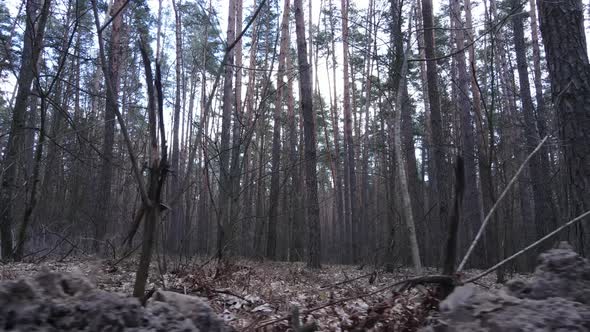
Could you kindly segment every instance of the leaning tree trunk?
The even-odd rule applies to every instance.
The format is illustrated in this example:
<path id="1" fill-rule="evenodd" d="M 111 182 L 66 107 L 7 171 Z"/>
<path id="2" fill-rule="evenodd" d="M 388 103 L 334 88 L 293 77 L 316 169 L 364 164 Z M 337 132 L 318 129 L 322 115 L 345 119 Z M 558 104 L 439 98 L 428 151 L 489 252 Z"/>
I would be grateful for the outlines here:
<path id="1" fill-rule="evenodd" d="M 559 138 L 563 152 L 567 178 L 568 212 L 572 217 L 590 209 L 590 141 L 590 65 L 587 52 L 584 25 L 583 5 L 581 0 L 568 0 L 556 1 L 540 0 L 538 8 L 542 38 L 544 43 L 552 90 L 553 101 L 556 109 L 559 129 Z M 579 250 L 584 254 L 586 246 L 590 245 L 590 232 L 586 232 L 580 222 L 577 229 Z"/>

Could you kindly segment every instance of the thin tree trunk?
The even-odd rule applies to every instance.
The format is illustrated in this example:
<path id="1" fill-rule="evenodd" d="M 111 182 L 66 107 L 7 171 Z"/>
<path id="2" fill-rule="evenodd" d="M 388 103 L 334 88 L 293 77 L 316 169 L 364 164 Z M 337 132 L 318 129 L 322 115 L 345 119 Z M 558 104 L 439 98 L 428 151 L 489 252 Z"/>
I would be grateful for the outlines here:
<path id="1" fill-rule="evenodd" d="M 301 260 L 303 256 L 303 245 L 302 236 L 304 227 L 302 223 L 305 219 L 300 216 L 303 209 L 303 195 L 300 189 L 302 186 L 302 178 L 300 175 L 301 168 L 299 155 L 297 151 L 298 140 L 297 129 L 297 124 L 295 116 L 295 102 L 293 90 L 293 78 L 289 78 L 287 85 L 287 107 L 289 135 L 288 142 L 289 147 L 291 183 L 291 195 L 290 232 L 291 236 L 290 241 L 290 260 L 293 261 Z M 293 73 L 292 58 L 290 54 L 286 57 L 286 72 Z"/>
<path id="2" fill-rule="evenodd" d="M 232 48 L 228 54 L 226 63 L 222 64 L 224 67 L 223 104 L 220 145 L 218 150 L 220 167 L 219 176 L 219 193 L 217 217 L 217 258 L 221 259 L 231 239 L 228 234 L 230 223 L 228 207 L 231 196 L 230 162 L 230 131 L 233 107 L 234 105 L 234 92 L 232 87 L 234 63 L 234 51 Z M 227 41 L 228 45 L 234 42 L 235 38 L 235 0 L 229 0 L 228 18 Z"/>
<path id="3" fill-rule="evenodd" d="M 255 190 L 254 179 L 255 169 L 254 156 L 250 148 L 250 144 L 246 144 L 244 148 L 244 157 L 243 161 L 244 167 L 244 181 L 245 191 L 243 197 L 244 214 L 248 218 L 241 223 L 242 245 L 242 252 L 252 254 L 252 248 L 251 244 L 254 239 L 250 236 L 252 232 L 250 225 L 252 220 L 256 221 L 254 205 L 254 196 Z M 253 35 L 250 46 L 248 70 L 248 81 L 246 89 L 245 104 L 245 110 L 243 120 L 247 128 L 254 133 L 254 129 L 252 123 L 254 116 L 254 104 L 256 71 L 255 70 L 257 57 L 256 56 L 259 44 L 258 42 L 259 18 L 253 22 Z M 256 5 L 256 0 L 253 3 Z"/>
<path id="4" fill-rule="evenodd" d="M 362 187 L 361 192 L 362 200 L 361 198 L 362 219 L 368 223 L 364 228 L 362 240 L 366 247 L 365 255 L 370 255 L 375 251 L 374 232 L 374 222 L 370 219 L 371 212 L 369 180 L 369 151 L 371 147 L 370 133 L 370 119 L 371 97 L 372 82 L 373 58 L 371 54 L 376 53 L 376 49 L 372 49 L 373 44 L 372 40 L 376 40 L 373 36 L 374 0 L 370 0 L 366 20 L 367 28 L 366 37 L 367 41 L 365 49 L 367 56 L 365 60 L 366 64 L 365 81 L 364 85 L 365 93 L 364 116 L 365 121 L 364 126 L 364 134 L 362 154 L 362 176 L 361 183 Z"/>
<path id="5" fill-rule="evenodd" d="M 240 38 L 235 47 L 235 65 L 236 69 L 235 76 L 234 107 L 233 117 L 232 138 L 230 176 L 230 197 L 228 210 L 229 212 L 229 217 L 226 234 L 229 241 L 236 242 L 238 239 L 234 237 L 236 222 L 244 222 L 239 219 L 240 206 L 239 205 L 240 189 L 241 167 L 240 157 L 243 143 L 242 140 L 242 128 L 243 119 L 241 98 L 242 80 L 242 42 Z M 235 17 L 236 26 L 235 31 L 242 32 L 242 1 L 236 1 L 235 3 L 236 19 Z M 238 247 L 234 245 L 227 248 L 235 251 Z"/>
<path id="6" fill-rule="evenodd" d="M 281 137 L 280 139 L 281 123 L 281 117 L 283 105 L 283 88 L 284 84 L 283 80 L 285 69 L 286 55 L 288 51 L 289 17 L 289 0 L 285 0 L 284 5 L 281 26 L 281 37 L 278 69 L 277 78 L 277 89 L 275 98 L 272 148 L 271 167 L 271 178 L 268 219 L 268 232 L 266 256 L 270 259 L 276 259 L 277 221 L 277 212 L 279 196 L 280 161 Z"/>
<path id="7" fill-rule="evenodd" d="M 357 206 L 356 185 L 355 151 L 354 146 L 352 128 L 352 117 L 349 70 L 349 51 L 348 47 L 349 43 L 348 34 L 348 0 L 341 0 L 343 52 L 343 101 L 345 157 L 344 163 L 345 171 L 345 207 L 348 207 L 345 215 L 351 231 L 350 235 L 351 249 L 351 262 L 355 263 L 358 259 L 358 237 L 357 237 L 359 225 Z"/>
<path id="8" fill-rule="evenodd" d="M 341 262 L 348 262 L 351 258 L 351 244 L 349 240 L 351 232 L 349 228 L 350 224 L 346 222 L 344 212 L 343 177 L 340 159 L 341 154 L 340 143 L 339 118 L 337 98 L 336 77 L 336 52 L 335 43 L 336 35 L 332 10 L 330 10 L 330 21 L 331 47 L 332 73 L 333 80 L 332 89 L 332 98 L 333 102 L 331 106 L 331 112 L 332 128 L 334 139 L 334 155 L 333 159 L 335 164 L 336 177 L 335 178 L 335 193 L 336 197 L 335 212 L 335 217 L 338 222 L 336 226 L 339 230 L 339 247 L 341 254 Z M 330 0 L 329 5 L 332 9 L 332 0 Z"/>
<path id="9" fill-rule="evenodd" d="M 183 89 L 182 80 L 182 46 L 182 19 L 180 9 L 182 2 L 181 0 L 172 0 L 175 17 L 175 36 L 176 58 L 175 68 L 176 80 L 173 121 L 172 142 L 171 161 L 171 167 L 173 174 L 171 174 L 168 196 L 170 200 L 176 195 L 179 190 L 178 186 L 181 166 L 180 165 L 180 137 L 179 132 L 181 119 L 180 115 L 182 99 L 181 98 L 181 90 Z M 181 222 L 182 218 L 182 204 L 176 204 L 170 212 L 168 239 L 166 246 L 177 254 L 183 245 L 182 236 L 183 231 Z"/>

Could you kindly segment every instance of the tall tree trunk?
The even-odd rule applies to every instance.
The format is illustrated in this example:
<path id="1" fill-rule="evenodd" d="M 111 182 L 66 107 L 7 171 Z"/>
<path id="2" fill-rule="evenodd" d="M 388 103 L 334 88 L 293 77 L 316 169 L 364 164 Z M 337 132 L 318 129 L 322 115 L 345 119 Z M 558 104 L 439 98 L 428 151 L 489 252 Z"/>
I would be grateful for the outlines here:
<path id="1" fill-rule="evenodd" d="M 312 268 L 320 268 L 321 264 L 321 241 L 319 212 L 318 191 L 316 164 L 316 132 L 313 105 L 312 104 L 311 74 L 309 70 L 310 65 L 307 60 L 307 47 L 305 39 L 305 29 L 302 4 L 302 0 L 295 0 L 295 11 L 297 43 L 298 63 L 299 67 L 300 103 L 304 126 L 305 164 L 306 190 L 306 197 L 307 219 L 309 236 L 308 245 L 308 266 Z"/>
<path id="2" fill-rule="evenodd" d="M 331 49 L 332 71 L 333 82 L 332 87 L 332 103 L 331 111 L 332 129 L 334 138 L 334 159 L 336 176 L 334 180 L 335 184 L 335 217 L 338 223 L 336 226 L 339 230 L 340 236 L 338 237 L 340 241 L 339 248 L 342 256 L 340 261 L 345 262 L 351 260 L 351 244 L 349 239 L 351 231 L 348 224 L 345 219 L 344 212 L 343 177 L 340 159 L 341 154 L 340 143 L 339 118 L 337 98 L 336 77 L 336 68 L 337 64 L 336 59 L 335 36 L 335 29 L 333 15 L 333 11 L 330 9 L 330 33 L 333 38 L 331 38 Z M 330 0 L 329 5 L 332 9 L 332 0 Z"/>
<path id="3" fill-rule="evenodd" d="M 21 56 L 21 65 L 18 76 L 18 86 L 12 116 L 10 132 L 2 164 L 3 176 L 1 176 L 0 205 L 0 229 L 1 253 L 3 259 L 10 259 L 13 253 L 12 228 L 12 220 L 14 216 L 13 205 L 18 186 L 19 170 L 22 166 L 22 155 L 26 123 L 26 112 L 32 83 L 35 76 L 35 69 L 43 47 L 43 42 L 46 24 L 50 13 L 51 0 L 45 0 L 42 5 L 37 0 L 31 0 L 26 2 L 26 25 L 24 33 L 24 41 Z"/>
<path id="4" fill-rule="evenodd" d="M 357 206 L 356 185 L 355 153 L 352 130 L 352 117 L 350 87 L 349 69 L 348 8 L 348 0 L 341 0 L 342 26 L 343 70 L 343 100 L 345 157 L 344 163 L 345 173 L 345 208 L 348 207 L 345 213 L 345 216 L 349 225 L 351 232 L 348 236 L 350 236 L 351 248 L 351 262 L 355 263 L 358 259 L 358 237 L 357 237 L 359 225 Z"/>
<path id="5" fill-rule="evenodd" d="M 270 259 L 276 259 L 277 221 L 277 211 L 279 198 L 280 158 L 281 140 L 280 136 L 281 126 L 281 117 L 283 105 L 283 91 L 284 83 L 283 81 L 285 69 L 286 55 L 289 50 L 288 44 L 289 24 L 289 0 L 285 0 L 281 24 L 281 29 L 279 61 L 277 76 L 277 89 L 275 99 L 274 112 L 273 137 L 272 141 L 271 174 L 270 196 L 268 218 L 268 232 L 266 256 Z"/>
<path id="6" fill-rule="evenodd" d="M 171 161 L 170 166 L 173 172 L 171 175 L 168 196 L 170 201 L 179 192 L 180 160 L 180 137 L 179 132 L 181 119 L 180 114 L 182 101 L 181 96 L 181 90 L 183 89 L 182 78 L 182 19 L 180 9 L 182 5 L 181 0 L 172 0 L 175 17 L 175 36 L 176 58 L 175 68 L 176 80 L 173 120 L 172 142 Z M 178 203 L 170 210 L 170 215 L 167 247 L 177 254 L 186 244 L 182 236 L 182 204 Z"/>
<path id="7" fill-rule="evenodd" d="M 242 245 L 242 253 L 248 256 L 252 254 L 252 243 L 253 239 L 251 236 L 252 230 L 250 226 L 253 220 L 256 221 L 254 205 L 255 181 L 255 160 L 249 143 L 244 148 L 244 156 L 243 160 L 244 168 L 244 184 L 245 188 L 243 196 L 243 202 L 244 214 L 248 218 L 241 223 Z M 253 35 L 250 45 L 249 60 L 247 75 L 248 79 L 245 98 L 245 109 L 243 118 L 246 128 L 252 132 L 251 137 L 255 132 L 252 122 L 254 115 L 254 104 L 256 71 L 255 70 L 257 57 L 256 56 L 259 47 L 258 39 L 259 19 L 255 19 L 252 27 Z M 258 2 L 255 0 L 254 5 Z"/>
<path id="8" fill-rule="evenodd" d="M 421 211 L 427 211 L 422 221 L 427 225 L 424 229 L 424 238 L 426 242 L 430 243 L 436 239 L 438 235 L 438 231 L 434 228 L 435 222 L 440 223 L 438 209 L 436 206 L 432 205 L 432 201 L 437 201 L 433 194 L 432 187 L 432 179 L 434 174 L 431 168 L 432 164 L 433 152 L 431 147 L 434 145 L 431 126 L 430 104 L 428 92 L 428 80 L 426 64 L 425 43 L 425 37 L 423 25 L 423 14 L 421 0 L 416 3 L 417 8 L 416 17 L 417 15 L 416 27 L 419 58 L 424 60 L 419 62 L 420 68 L 420 81 L 424 111 L 424 124 L 423 122 L 424 133 L 421 145 L 421 177 L 423 185 L 423 189 L 420 195 L 422 199 Z M 424 246 L 425 265 L 436 266 L 439 264 L 437 252 L 439 251 L 430 246 Z"/>
<path id="9" fill-rule="evenodd" d="M 432 220 L 439 220 L 439 230 L 443 235 L 446 228 L 448 216 L 447 198 L 446 191 L 447 186 L 446 177 L 446 165 L 444 148 L 443 127 L 438 82 L 438 70 L 435 55 L 434 20 L 433 15 L 432 0 L 422 0 L 422 13 L 424 33 L 426 64 L 427 87 L 428 93 L 430 121 L 430 129 L 432 134 L 429 163 L 432 198 L 432 204 L 438 204 Z"/>
<path id="10" fill-rule="evenodd" d="M 35 155 L 33 162 L 33 170 L 30 181 L 32 182 L 29 196 L 25 205 L 25 209 L 22 222 L 19 227 L 18 235 L 14 258 L 18 261 L 23 259 L 26 237 L 26 233 L 32 217 L 37 201 L 39 177 L 41 165 L 41 160 L 43 153 L 43 147 L 45 142 L 46 102 L 46 95 L 41 95 L 40 116 L 40 124 L 39 139 L 36 146 Z"/>
<path id="11" fill-rule="evenodd" d="M 513 15 L 512 20 L 514 35 L 514 43 L 520 87 L 520 95 L 523 111 L 524 120 L 525 150 L 526 154 L 531 154 L 539 142 L 539 138 L 536 126 L 532 97 L 530 87 L 524 32 L 523 15 L 520 13 Z M 541 166 L 542 155 L 534 155 L 529 162 L 529 167 L 532 184 L 532 188 L 534 200 L 535 222 L 537 238 L 545 235 L 548 226 L 556 224 L 551 202 L 551 197 L 547 195 L 548 191 L 544 187 L 548 185 L 545 180 L 548 175 L 543 173 Z M 513 1 L 513 9 L 516 9 L 519 4 Z"/>
<path id="12" fill-rule="evenodd" d="M 373 37 L 373 34 L 374 0 L 370 0 L 366 18 L 366 40 L 365 52 L 369 55 L 365 58 L 366 67 L 364 87 L 365 92 L 364 111 L 364 135 L 361 162 L 362 166 L 361 193 L 361 218 L 368 223 L 364 228 L 362 241 L 366 246 L 366 250 L 365 255 L 369 255 L 375 252 L 374 231 L 374 221 L 370 220 L 371 210 L 370 198 L 369 177 L 369 151 L 371 147 L 370 130 L 370 119 L 371 97 L 373 62 L 372 52 L 376 53 L 376 48 L 372 49 L 373 44 L 372 41 L 377 39 Z"/>
<path id="13" fill-rule="evenodd" d="M 116 114 L 112 103 L 106 103 L 105 109 L 103 138 L 102 149 L 102 162 L 99 174 L 99 181 L 96 208 L 94 215 L 95 235 L 95 243 L 94 248 L 96 252 L 100 252 L 102 242 L 107 233 L 111 207 L 111 190 L 113 174 L 113 150 L 114 146 Z M 111 16 L 117 14 L 112 21 L 111 26 L 111 34 L 108 48 L 110 51 L 108 59 L 108 63 L 109 77 L 111 81 L 112 90 L 107 90 L 107 94 L 112 94 L 113 101 L 117 102 L 119 93 L 120 75 L 123 48 L 122 44 L 123 12 L 119 13 L 119 9 L 126 4 L 124 0 L 116 0 L 111 8 Z"/>
<path id="14" fill-rule="evenodd" d="M 590 209 L 590 197 L 588 193 L 590 189 L 590 65 L 587 53 L 582 2 L 578 0 L 549 1 L 545 0 L 539 0 L 539 7 L 540 25 L 551 82 L 553 100 L 557 114 L 559 129 L 559 137 L 563 151 L 567 179 L 568 211 L 571 218 Z M 583 255 L 590 242 L 590 232 L 585 231 L 583 224 L 577 224 L 577 244 Z"/>
<path id="15" fill-rule="evenodd" d="M 414 211 L 410 189 L 408 175 L 408 168 L 407 161 L 403 159 L 406 154 L 403 150 L 402 122 L 404 103 L 404 98 L 407 98 L 407 91 L 405 86 L 407 82 L 408 66 L 407 59 L 410 53 L 411 47 L 411 16 L 409 19 L 407 40 L 408 40 L 406 48 L 404 51 L 401 35 L 401 12 L 402 14 L 401 2 L 392 1 L 391 6 L 391 12 L 394 13 L 393 24 L 395 30 L 393 32 L 397 46 L 401 43 L 402 47 L 396 47 L 396 51 L 398 54 L 397 78 L 393 81 L 395 92 L 395 103 L 396 107 L 392 124 L 394 151 L 395 163 L 397 164 L 398 186 L 401 191 L 402 214 L 407 227 L 412 260 L 416 273 L 421 274 L 422 270 L 422 266 L 414 219 Z M 414 14 L 414 5 L 410 11 L 410 15 Z"/>
<path id="16" fill-rule="evenodd" d="M 234 51 L 232 48 L 228 54 L 226 63 L 220 65 L 224 65 L 223 107 L 221 125 L 221 136 L 218 154 L 220 167 L 219 176 L 219 193 L 217 217 L 217 258 L 221 259 L 225 250 L 225 246 L 229 244 L 231 240 L 228 233 L 231 220 L 228 218 L 230 214 L 228 210 L 229 200 L 231 198 L 230 167 L 229 163 L 230 159 L 230 132 L 232 113 L 234 102 L 234 92 L 232 88 L 234 57 Z M 235 39 L 235 0 L 230 0 L 228 10 L 227 44 L 233 43 Z"/>
<path id="17" fill-rule="evenodd" d="M 264 232 L 267 219 L 264 216 L 266 192 L 266 188 L 265 184 L 266 180 L 264 175 L 266 171 L 265 166 L 265 151 L 266 123 L 263 118 L 258 121 L 258 116 L 253 114 L 254 116 L 252 120 L 257 128 L 256 138 L 258 141 L 257 148 L 257 176 L 256 213 L 256 218 L 254 238 L 254 250 L 257 258 L 262 258 L 265 254 L 265 249 Z M 272 79 L 271 73 L 272 69 L 269 63 L 270 54 L 273 54 L 272 58 L 274 64 L 274 54 L 271 50 L 279 44 L 277 42 L 273 43 L 271 37 L 271 30 L 266 26 L 262 26 L 266 29 L 265 42 L 265 55 L 263 68 L 268 72 L 263 77 L 260 84 L 269 87 Z M 267 97 L 264 92 L 261 93 L 260 89 L 256 89 L 256 99 L 263 100 Z"/>
<path id="18" fill-rule="evenodd" d="M 290 187 L 291 193 L 290 197 L 291 201 L 290 222 L 290 246 L 289 255 L 291 261 L 301 260 L 303 256 L 303 243 L 302 236 L 304 228 L 302 224 L 305 219 L 301 216 L 303 208 L 303 194 L 300 189 L 302 186 L 302 178 L 300 175 L 301 168 L 299 155 L 297 151 L 298 140 L 297 129 L 297 124 L 295 116 L 295 103 L 293 87 L 293 79 L 289 79 L 287 85 L 287 107 L 289 135 L 288 141 L 289 151 L 291 182 Z M 289 53 L 286 60 L 286 71 L 292 73 L 292 58 Z"/>
<path id="19" fill-rule="evenodd" d="M 149 58 L 148 53 L 142 40 L 140 44 L 141 53 L 145 71 L 148 101 L 148 115 L 150 138 L 150 172 L 147 193 L 147 200 L 143 200 L 144 218 L 144 232 L 142 242 L 142 247 L 134 287 L 133 295 L 138 298 L 143 299 L 153 250 L 155 243 L 157 226 L 160 222 L 161 212 L 161 194 L 168 171 L 167 149 L 166 142 L 163 115 L 163 100 L 160 69 L 156 60 L 156 76 L 154 81 L 151 66 L 151 61 Z M 160 142 L 158 145 L 157 129 L 159 128 Z M 120 120 L 119 124 L 123 127 L 120 114 L 116 114 Z M 133 150 L 129 150 L 129 154 L 133 154 Z M 121 129 L 125 134 L 125 128 Z M 145 185 L 141 181 L 140 186 Z M 145 36 L 141 36 L 143 41 Z"/>
<path id="20" fill-rule="evenodd" d="M 202 66 L 200 72 L 201 85 L 200 88 L 200 120 L 193 145 L 189 152 L 187 171 L 187 177 L 191 177 L 194 162 L 193 161 L 198 151 L 199 160 L 198 165 L 202 165 L 197 173 L 198 183 L 196 190 L 198 194 L 197 211 L 197 249 L 202 253 L 206 253 L 208 248 L 209 234 L 209 219 L 208 208 L 210 200 L 209 193 L 208 163 L 206 161 L 206 149 L 202 141 L 202 136 L 206 129 L 209 118 L 209 110 L 207 107 L 207 81 L 207 70 L 205 66 Z M 201 58 L 202 63 L 206 63 L 208 55 L 208 49 L 209 21 L 207 21 L 201 41 L 205 46 L 202 51 Z M 186 195 L 187 205 L 189 207 L 190 195 Z M 211 12 L 212 4 L 210 0 L 208 11 Z M 186 226 L 190 223 L 187 213 Z M 193 66 L 197 67 L 196 60 Z"/>
<path id="21" fill-rule="evenodd" d="M 235 76 L 234 105 L 232 134 L 232 138 L 230 176 L 230 184 L 229 218 L 227 228 L 227 234 L 230 241 L 235 242 L 240 239 L 234 237 L 236 222 L 244 222 L 239 217 L 240 208 L 239 204 L 240 190 L 241 166 L 240 158 L 242 147 L 242 128 L 243 119 L 241 98 L 242 80 L 242 43 L 241 39 L 237 41 L 235 48 L 235 65 L 236 69 Z M 235 1 L 236 18 L 235 19 L 236 25 L 235 32 L 240 33 L 242 29 L 242 1 Z M 228 247 L 235 252 L 236 246 Z"/>
<path id="22" fill-rule="evenodd" d="M 458 102 L 461 121 L 461 132 L 462 154 L 464 162 L 465 192 L 463 206 L 463 223 L 467 228 L 470 239 L 474 233 L 478 229 L 482 219 L 479 202 L 480 192 L 477 186 L 477 178 L 473 124 L 471 112 L 471 102 L 468 95 L 469 87 L 469 76 L 468 76 L 464 52 L 458 52 L 454 57 L 456 61 L 457 71 Z M 455 32 L 455 50 L 464 50 L 465 38 L 461 17 L 460 4 L 460 0 L 451 0 L 452 18 L 455 22 L 456 27 Z"/>
<path id="23" fill-rule="evenodd" d="M 492 182 L 485 180 L 490 178 L 488 173 L 492 171 L 489 158 L 490 152 L 488 149 L 489 145 L 489 138 L 484 130 L 483 123 L 484 116 L 482 110 L 482 103 L 480 91 L 478 87 L 477 68 L 477 61 L 475 53 L 474 32 L 472 18 L 472 7 L 471 0 L 464 0 L 465 18 L 465 24 L 466 40 L 469 45 L 468 50 L 468 67 L 467 69 L 470 74 L 470 87 L 472 98 L 472 103 L 473 111 L 475 116 L 474 121 L 475 126 L 474 139 L 474 144 L 477 148 L 478 164 L 479 173 L 478 178 L 480 186 L 479 188 L 478 203 L 482 216 L 488 212 L 491 204 L 487 208 L 484 202 L 488 197 L 488 203 L 491 203 L 489 192 L 493 191 Z"/>
<path id="24" fill-rule="evenodd" d="M 545 104 L 544 90 L 542 82 L 540 46 L 539 41 L 539 31 L 537 15 L 537 8 L 535 0 L 530 0 L 531 39 L 533 54 L 533 67 L 536 107 L 535 112 L 535 116 L 539 138 L 548 135 L 548 110 Z M 542 235 L 558 226 L 558 213 L 559 209 L 555 203 L 553 190 L 551 184 L 546 181 L 543 187 L 545 197 L 549 199 L 548 203 L 551 207 L 549 214 L 545 214 L 545 221 Z M 549 148 L 547 144 L 543 145 L 538 153 L 539 157 L 539 164 L 542 174 L 551 174 L 551 170 L 549 156 Z"/>

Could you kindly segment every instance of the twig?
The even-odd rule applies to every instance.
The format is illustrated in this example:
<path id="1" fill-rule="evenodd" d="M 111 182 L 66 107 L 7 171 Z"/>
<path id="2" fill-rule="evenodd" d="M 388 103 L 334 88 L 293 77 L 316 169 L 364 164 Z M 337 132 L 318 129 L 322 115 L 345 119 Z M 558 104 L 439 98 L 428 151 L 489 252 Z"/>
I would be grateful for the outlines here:
<path id="1" fill-rule="evenodd" d="M 500 196 L 496 201 L 486 216 L 482 223 L 476 236 L 470 246 L 462 261 L 457 269 L 457 272 L 461 272 L 469 258 L 474 249 L 476 245 L 479 241 L 491 217 L 499 205 L 500 203 L 516 180 L 528 162 L 535 153 L 540 150 L 541 146 L 545 143 L 548 138 L 548 135 L 543 138 L 543 139 L 531 153 L 527 157 L 523 162 L 506 187 Z"/>
<path id="2" fill-rule="evenodd" d="M 223 289 L 209 289 L 208 291 L 212 292 L 213 293 L 223 294 L 232 296 L 247 302 L 252 305 L 252 301 L 249 300 L 244 297 L 233 292 L 229 290 Z"/>
<path id="3" fill-rule="evenodd" d="M 320 287 L 320 289 L 327 289 L 335 287 L 341 285 L 345 284 L 367 277 L 371 276 L 374 272 L 370 272 L 359 276 L 352 279 L 346 279 L 346 280 L 331 284 L 327 284 Z"/>
<path id="4" fill-rule="evenodd" d="M 136 245 L 135 248 L 129 250 L 124 253 L 123 256 L 113 263 L 112 262 L 111 267 L 114 267 L 124 260 L 130 256 L 140 247 L 142 243 L 140 243 Z"/>
<path id="5" fill-rule="evenodd" d="M 44 251 L 50 250 L 47 248 L 43 248 L 38 250 L 37 250 L 27 254 L 23 255 L 22 259 L 25 260 L 23 259 L 27 258 L 31 256 L 34 256 Z"/>
<path id="6" fill-rule="evenodd" d="M 130 1 L 131 0 L 128 0 L 123 3 L 117 11 L 99 28 L 100 32 L 104 31 L 108 26 L 125 8 Z"/>
<path id="7" fill-rule="evenodd" d="M 77 248 L 75 246 L 71 246 L 70 250 L 64 255 L 61 258 L 56 261 L 61 263 Z"/>
<path id="8" fill-rule="evenodd" d="M 516 253 L 498 263 L 490 268 L 479 274 L 463 282 L 464 283 L 468 283 L 473 282 L 483 277 L 509 262 L 533 248 L 534 248 L 546 240 L 552 237 L 557 234 L 562 230 L 570 226 L 585 217 L 590 215 L 590 210 L 589 210 L 556 229 L 550 233 L 533 243 Z"/>

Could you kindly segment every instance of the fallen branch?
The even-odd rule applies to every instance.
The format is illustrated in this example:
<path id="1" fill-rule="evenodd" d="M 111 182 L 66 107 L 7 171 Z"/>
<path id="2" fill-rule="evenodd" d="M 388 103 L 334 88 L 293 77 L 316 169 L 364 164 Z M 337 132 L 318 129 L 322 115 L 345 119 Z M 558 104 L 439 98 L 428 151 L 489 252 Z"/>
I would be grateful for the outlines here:
<path id="1" fill-rule="evenodd" d="M 439 275 L 429 275 L 403 280 L 383 287 L 374 291 L 344 298 L 334 301 L 332 301 L 316 307 L 302 311 L 300 315 L 307 315 L 313 312 L 335 305 L 357 299 L 374 295 L 395 287 L 402 285 L 402 290 L 407 290 L 421 284 L 436 284 L 441 285 L 456 284 L 456 280 L 453 276 Z M 254 330 L 258 330 L 270 325 L 283 321 L 291 319 L 292 315 L 290 314 L 281 317 L 263 322 L 254 328 Z"/>
<path id="2" fill-rule="evenodd" d="M 511 187 L 515 182 L 518 177 L 528 162 L 535 153 L 540 150 L 541 146 L 547 141 L 548 137 L 549 136 L 545 136 L 541 142 L 537 146 L 527 157 L 523 162 L 506 187 L 500 196 L 496 201 L 484 219 L 480 227 L 476 236 L 470 246 L 468 250 L 456 271 L 457 273 L 462 271 L 470 256 L 476 245 L 479 241 L 491 217 Z"/>
<path id="3" fill-rule="evenodd" d="M 483 277 L 516 258 L 528 251 L 534 248 L 546 240 L 552 237 L 557 234 L 564 229 L 579 221 L 585 217 L 590 215 L 590 210 L 589 210 L 559 227 L 550 233 L 533 243 L 516 253 L 505 259 L 481 273 L 463 282 L 464 283 L 468 283 L 473 282 Z"/>

